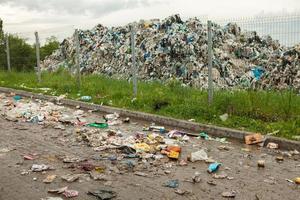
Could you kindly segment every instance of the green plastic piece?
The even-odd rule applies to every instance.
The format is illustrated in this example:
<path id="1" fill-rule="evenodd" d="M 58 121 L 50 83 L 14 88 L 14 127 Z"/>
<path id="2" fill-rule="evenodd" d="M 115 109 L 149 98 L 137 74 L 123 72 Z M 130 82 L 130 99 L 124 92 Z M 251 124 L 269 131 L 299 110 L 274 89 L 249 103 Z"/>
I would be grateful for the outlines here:
<path id="1" fill-rule="evenodd" d="M 101 128 L 108 128 L 108 124 L 106 123 L 91 123 L 89 124 L 86 125 L 90 127 Z"/>

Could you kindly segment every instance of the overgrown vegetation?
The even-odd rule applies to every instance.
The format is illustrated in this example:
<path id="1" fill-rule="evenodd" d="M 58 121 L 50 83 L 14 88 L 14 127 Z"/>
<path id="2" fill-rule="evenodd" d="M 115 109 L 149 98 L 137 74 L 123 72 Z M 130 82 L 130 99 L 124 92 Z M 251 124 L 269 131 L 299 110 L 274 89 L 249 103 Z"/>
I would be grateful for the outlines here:
<path id="1" fill-rule="evenodd" d="M 211 124 L 233 128 L 258 132 L 265 134 L 279 130 L 278 136 L 292 139 L 293 136 L 300 135 L 300 97 L 292 91 L 255 91 L 251 90 L 231 91 L 216 91 L 214 97 L 214 104 L 208 107 L 207 100 L 207 92 L 187 87 L 182 87 L 178 82 L 173 82 L 165 85 L 158 83 L 149 83 L 139 82 L 138 89 L 138 98 L 133 101 L 132 85 L 124 80 L 118 80 L 96 75 L 88 75 L 82 77 L 82 86 L 80 91 L 78 91 L 75 78 L 65 71 L 61 71 L 56 73 L 44 73 L 42 77 L 42 84 L 37 84 L 35 73 L 12 73 L 0 72 L 0 85 L 2 86 L 54 95 L 68 94 L 68 98 L 77 99 L 81 96 L 86 95 L 93 96 L 92 101 L 95 103 L 162 115 L 186 120 L 193 119 L 197 122 Z M 226 121 L 222 121 L 219 116 L 225 113 L 229 113 L 229 117 Z M 50 91 L 46 92 L 34 88 L 45 88 L 45 87 L 53 89 Z"/>

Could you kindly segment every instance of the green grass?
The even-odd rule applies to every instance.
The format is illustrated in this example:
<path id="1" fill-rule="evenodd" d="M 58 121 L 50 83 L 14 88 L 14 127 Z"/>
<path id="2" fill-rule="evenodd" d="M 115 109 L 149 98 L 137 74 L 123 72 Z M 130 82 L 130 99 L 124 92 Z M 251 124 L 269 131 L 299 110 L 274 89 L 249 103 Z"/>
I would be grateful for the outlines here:
<path id="1" fill-rule="evenodd" d="M 198 122 L 251 131 L 258 132 L 265 134 L 279 130 L 277 136 L 292 139 L 293 136 L 300 135 L 300 97 L 292 91 L 255 91 L 251 90 L 219 91 L 215 91 L 214 96 L 214 103 L 209 107 L 207 103 L 207 92 L 187 87 L 182 87 L 178 82 L 171 82 L 165 85 L 155 82 L 149 83 L 139 82 L 138 87 L 138 96 L 136 100 L 133 100 L 132 84 L 124 80 L 111 79 L 103 76 L 95 75 L 82 76 L 82 86 L 79 92 L 77 88 L 75 78 L 71 76 L 66 72 L 62 71 L 55 73 L 44 73 L 42 76 L 42 84 L 37 84 L 35 73 L 18 73 L 14 72 L 10 73 L 0 71 L 0 86 L 54 95 L 68 94 L 68 98 L 77 99 L 81 96 L 88 95 L 93 97 L 92 102 L 100 104 L 161 115 L 168 116 L 180 119 L 194 119 Z M 225 113 L 229 114 L 228 120 L 224 122 L 220 120 L 219 116 Z M 45 88 L 45 87 L 53 89 L 49 92 L 44 92 L 41 90 L 29 88 Z"/>

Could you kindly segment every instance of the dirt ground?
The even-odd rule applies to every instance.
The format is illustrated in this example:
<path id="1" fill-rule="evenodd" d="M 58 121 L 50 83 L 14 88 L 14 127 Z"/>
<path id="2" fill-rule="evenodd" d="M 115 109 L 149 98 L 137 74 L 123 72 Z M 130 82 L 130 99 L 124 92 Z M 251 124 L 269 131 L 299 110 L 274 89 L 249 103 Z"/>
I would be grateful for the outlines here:
<path id="1" fill-rule="evenodd" d="M 7 120 L 3 115 L 0 119 L 0 149 L 7 148 L 12 151 L 0 153 L 0 200 L 32 200 L 50 197 L 59 197 L 66 199 L 62 194 L 49 194 L 48 190 L 66 186 L 70 189 L 79 191 L 79 195 L 73 199 L 83 200 L 98 199 L 95 197 L 87 194 L 87 192 L 99 189 L 108 189 L 116 192 L 119 200 L 151 199 L 174 200 L 226 199 L 221 193 L 229 191 L 236 191 L 235 199 L 250 200 L 269 200 L 273 199 L 284 200 L 294 200 L 299 199 L 300 187 L 288 181 L 300 176 L 300 155 L 288 156 L 281 151 L 245 145 L 238 142 L 229 140 L 230 144 L 224 144 L 217 141 L 210 141 L 191 137 L 188 142 L 181 143 L 182 152 L 179 161 L 171 160 L 166 157 L 158 161 L 152 158 L 144 159 L 121 158 L 116 150 L 95 151 L 83 141 L 78 141 L 78 134 L 73 130 L 77 127 L 70 125 L 64 130 L 58 129 L 48 126 L 19 121 L 15 122 Z M 219 179 L 212 177 L 215 175 L 207 173 L 208 163 L 201 161 L 193 163 L 189 161 L 187 166 L 180 166 L 178 162 L 199 149 L 204 149 L 210 157 L 222 164 L 216 174 L 226 174 L 227 178 Z M 89 172 L 78 167 L 78 163 L 64 163 L 61 157 L 65 156 L 73 156 L 86 159 L 86 161 L 98 166 L 104 166 L 105 180 L 94 180 L 90 178 Z M 130 124 L 115 125 L 110 128 L 129 135 L 142 132 L 142 126 L 149 126 L 151 122 L 136 121 L 132 119 Z M 178 179 L 180 189 L 187 192 L 182 195 L 177 194 L 174 189 L 163 186 L 166 181 Z M 55 169 L 43 172 L 33 172 L 29 170 L 33 164 L 47 164 Z M 69 183 L 60 178 L 67 174 L 81 174 L 79 180 Z M 57 176 L 51 184 L 42 183 L 46 176 L 56 174 Z M 34 154 L 37 158 L 33 160 L 24 160 L 23 155 Z M 201 180 L 197 183 L 190 182 L 197 171 Z M 91 119 L 101 118 L 103 113 L 88 114 Z M 260 169 L 257 165 L 257 160 L 265 160 L 265 167 Z M 276 156 L 284 156 L 284 162 L 276 162 Z M 116 154 L 117 159 L 103 159 Z M 136 175 L 135 172 L 143 172 L 146 177 Z M 128 160 L 135 164 L 128 169 Z M 222 150 L 220 146 L 227 146 L 227 150 Z M 0 109 L 4 111 L 4 105 L 0 104 Z M 167 127 L 175 129 L 177 127 Z"/>

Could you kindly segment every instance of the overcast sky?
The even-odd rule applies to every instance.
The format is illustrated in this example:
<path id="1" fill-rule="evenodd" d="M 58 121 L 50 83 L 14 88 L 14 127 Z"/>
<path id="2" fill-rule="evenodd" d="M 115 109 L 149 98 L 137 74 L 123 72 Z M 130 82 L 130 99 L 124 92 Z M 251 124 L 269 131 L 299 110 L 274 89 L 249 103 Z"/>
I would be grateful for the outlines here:
<path id="1" fill-rule="evenodd" d="M 252 16 L 264 14 L 278 14 L 296 12 L 300 11 L 300 0 L 0 0 L 0 17 L 4 21 L 5 31 L 13 33 L 17 33 L 32 40 L 34 30 L 39 31 L 41 40 L 51 35 L 57 36 L 61 39 L 71 34 L 75 28 L 81 28 L 85 29 L 90 28 L 99 23 L 109 26 L 123 25 L 129 22 L 136 21 L 140 19 L 163 18 L 173 14 L 179 13 L 185 19 L 189 17 L 201 16 L 220 17 L 241 17 Z"/>

